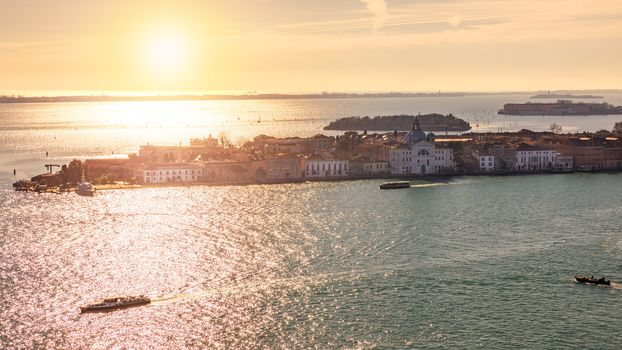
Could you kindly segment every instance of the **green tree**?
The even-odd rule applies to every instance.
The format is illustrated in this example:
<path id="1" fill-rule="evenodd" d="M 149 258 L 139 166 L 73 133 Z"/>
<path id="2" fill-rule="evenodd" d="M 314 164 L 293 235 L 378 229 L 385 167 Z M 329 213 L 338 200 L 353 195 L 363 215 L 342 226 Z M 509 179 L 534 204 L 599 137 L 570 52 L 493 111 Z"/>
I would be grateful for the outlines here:
<path id="1" fill-rule="evenodd" d="M 76 185 L 80 182 L 82 177 L 83 165 L 82 161 L 78 160 L 79 159 L 75 159 L 71 161 L 67 167 L 66 172 L 66 181 L 72 185 Z"/>

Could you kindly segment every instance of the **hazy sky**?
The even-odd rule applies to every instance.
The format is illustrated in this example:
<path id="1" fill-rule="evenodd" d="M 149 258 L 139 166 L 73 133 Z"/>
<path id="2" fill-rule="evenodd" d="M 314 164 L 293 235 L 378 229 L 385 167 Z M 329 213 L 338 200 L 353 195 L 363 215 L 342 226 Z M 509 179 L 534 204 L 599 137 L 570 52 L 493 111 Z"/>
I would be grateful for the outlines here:
<path id="1" fill-rule="evenodd" d="M 487 0 L 471 1 L 449 0 L 327 0 L 323 1 L 265 0 L 190 1 L 118 0 L 95 1 L 85 0 L 45 1 L 41 0 L 0 1 L 0 90 L 216 90 L 277 92 L 356 91 L 455 91 L 622 88 L 622 0 Z"/>

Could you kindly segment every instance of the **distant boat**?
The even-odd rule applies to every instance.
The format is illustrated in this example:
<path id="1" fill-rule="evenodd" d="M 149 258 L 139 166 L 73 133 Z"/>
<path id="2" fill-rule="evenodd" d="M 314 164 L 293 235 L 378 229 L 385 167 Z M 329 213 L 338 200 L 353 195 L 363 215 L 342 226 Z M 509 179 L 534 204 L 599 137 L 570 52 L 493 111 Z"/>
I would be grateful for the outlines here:
<path id="1" fill-rule="evenodd" d="M 409 188 L 410 186 L 410 182 L 408 181 L 399 181 L 397 182 L 390 182 L 384 183 L 380 185 L 380 189 L 392 189 L 405 188 Z"/>
<path id="2" fill-rule="evenodd" d="M 80 307 L 81 313 L 92 312 L 96 312 L 109 311 L 137 306 L 146 305 L 150 303 L 151 299 L 143 295 L 137 296 L 129 296 L 113 297 L 107 298 L 99 302 L 92 303 L 85 305 L 87 306 Z"/>
<path id="3" fill-rule="evenodd" d="M 611 283 L 610 281 L 603 277 L 599 279 L 592 278 L 594 277 L 592 276 L 588 277 L 584 276 L 575 276 L 575 278 L 576 282 L 593 284 L 600 285 L 610 285 Z"/>
<path id="4" fill-rule="evenodd" d="M 84 175 L 84 171 L 83 170 L 81 181 L 75 191 L 78 195 L 85 196 L 93 196 L 95 192 L 95 190 L 91 183 L 87 182 Z"/>

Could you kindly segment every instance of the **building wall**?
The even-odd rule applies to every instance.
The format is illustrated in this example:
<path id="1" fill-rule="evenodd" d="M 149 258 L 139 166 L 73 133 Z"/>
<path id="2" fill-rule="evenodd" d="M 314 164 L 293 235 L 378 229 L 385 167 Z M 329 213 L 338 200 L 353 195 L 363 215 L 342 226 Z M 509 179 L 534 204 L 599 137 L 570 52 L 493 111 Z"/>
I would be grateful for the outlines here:
<path id="1" fill-rule="evenodd" d="M 438 173 L 435 162 L 435 147 L 432 143 L 425 141 L 421 141 L 416 144 L 412 146 L 412 159 L 411 164 L 412 174 L 422 175 L 429 174 L 434 174 Z"/>
<path id="2" fill-rule="evenodd" d="M 604 148 L 604 169 L 622 169 L 622 148 Z"/>
<path id="3" fill-rule="evenodd" d="M 357 152 L 361 155 L 370 159 L 382 161 L 389 161 L 389 157 L 390 147 L 382 144 L 376 144 L 364 143 L 357 146 Z"/>
<path id="4" fill-rule="evenodd" d="M 435 156 L 435 173 L 440 173 L 455 172 L 455 163 L 454 158 L 453 149 L 447 148 L 436 148 L 434 152 Z"/>
<path id="5" fill-rule="evenodd" d="M 295 157 L 281 157 L 277 158 L 266 158 L 265 161 L 266 181 L 279 181 L 302 180 L 302 172 L 300 160 Z"/>
<path id="6" fill-rule="evenodd" d="M 368 176 L 373 176 L 386 175 L 390 174 L 390 167 L 388 161 L 384 161 L 380 162 L 363 162 L 362 167 L 363 175 Z"/>
<path id="7" fill-rule="evenodd" d="M 204 167 L 202 180 L 209 182 L 245 183 L 253 180 L 255 175 L 252 170 L 252 166 L 250 161 L 244 162 L 231 162 L 233 161 L 217 162 L 210 161 L 204 163 L 203 166 Z"/>
<path id="8" fill-rule="evenodd" d="M 552 168 L 555 164 L 556 152 L 553 150 L 531 150 L 529 151 L 516 151 L 515 170 L 537 170 L 548 169 Z"/>
<path id="9" fill-rule="evenodd" d="M 145 162 L 155 163 L 176 162 L 176 163 L 192 161 L 202 154 L 209 150 L 206 146 L 164 146 L 144 145 L 139 147 L 138 157 Z"/>
<path id="10" fill-rule="evenodd" d="M 556 158 L 555 168 L 558 170 L 567 171 L 571 171 L 573 168 L 573 157 L 571 156 L 563 156 L 558 154 Z"/>
<path id="11" fill-rule="evenodd" d="M 481 155 L 477 158 L 479 158 L 479 169 L 481 173 L 489 173 L 494 171 L 495 169 L 495 157 L 490 155 Z"/>
<path id="12" fill-rule="evenodd" d="M 399 148 L 394 148 L 389 151 L 389 162 L 392 175 L 403 175 L 412 174 L 412 155 L 413 151 L 406 147 L 397 147 Z"/>
<path id="13" fill-rule="evenodd" d="M 305 178 L 321 178 L 340 177 L 344 177 L 349 176 L 349 160 L 340 160 L 332 159 L 334 160 L 318 159 L 306 159 L 304 162 L 304 174 Z"/>
<path id="14" fill-rule="evenodd" d="M 604 167 L 604 148 L 601 146 L 586 146 L 582 147 L 576 147 L 574 154 L 574 158 L 575 168 L 582 169 L 600 169 Z"/>
<path id="15" fill-rule="evenodd" d="M 202 167 L 198 166 L 183 166 L 185 167 L 175 166 L 170 167 L 162 166 L 157 167 L 148 167 L 143 170 L 143 183 L 158 183 L 181 182 L 194 182 L 199 181 L 203 173 Z"/>

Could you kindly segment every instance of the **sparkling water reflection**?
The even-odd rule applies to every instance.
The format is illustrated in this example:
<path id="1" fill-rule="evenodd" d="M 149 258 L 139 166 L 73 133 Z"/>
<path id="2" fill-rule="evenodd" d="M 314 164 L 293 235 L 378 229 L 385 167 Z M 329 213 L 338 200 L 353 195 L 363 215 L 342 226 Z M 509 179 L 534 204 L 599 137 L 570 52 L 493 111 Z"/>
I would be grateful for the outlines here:
<path id="1" fill-rule="evenodd" d="M 397 191 L 380 191 L 377 181 L 363 181 L 229 187 L 202 187 L 105 191 L 92 198 L 68 195 L 36 195 L 0 190 L 0 342 L 2 348 L 238 348 L 472 348 L 556 348 L 583 347 L 587 338 L 602 348 L 617 348 L 622 340 L 618 331 L 622 325 L 618 313 L 622 290 L 578 285 L 570 281 L 574 273 L 602 274 L 620 282 L 621 237 L 620 174 L 577 174 L 573 175 L 453 179 L 443 186 L 423 186 Z M 101 314 L 80 315 L 77 306 L 108 295 L 145 293 L 157 299 L 149 306 Z"/>

